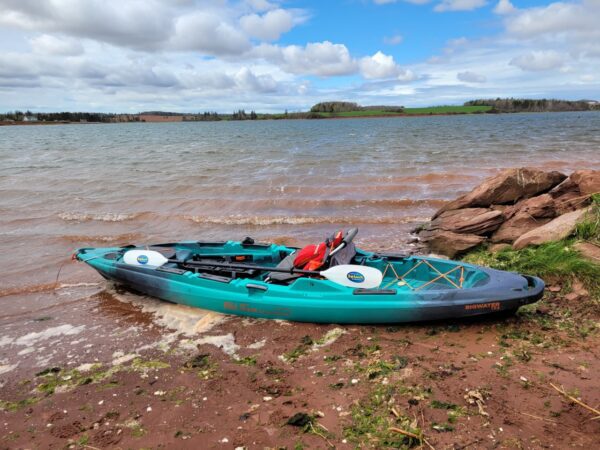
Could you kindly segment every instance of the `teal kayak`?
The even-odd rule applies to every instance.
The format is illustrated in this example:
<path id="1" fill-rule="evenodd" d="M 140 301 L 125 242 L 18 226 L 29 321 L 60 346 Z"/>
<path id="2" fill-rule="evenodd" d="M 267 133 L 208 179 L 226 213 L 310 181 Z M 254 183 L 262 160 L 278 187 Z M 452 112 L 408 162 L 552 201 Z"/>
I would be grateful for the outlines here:
<path id="1" fill-rule="evenodd" d="M 320 276 L 318 272 L 299 270 L 289 264 L 292 257 L 299 254 L 299 249 L 281 245 L 256 243 L 249 239 L 244 241 L 208 242 L 188 241 L 145 246 L 133 246 L 109 248 L 80 248 L 73 257 L 87 263 L 105 278 L 137 292 L 175 303 L 236 315 L 306 322 L 337 323 L 395 323 L 457 318 L 517 310 L 520 306 L 537 301 L 543 295 L 544 283 L 540 278 L 486 268 L 455 261 L 412 255 L 375 253 L 353 248 L 347 257 L 349 265 L 348 280 L 361 281 L 361 267 L 375 268 L 382 276 L 379 286 L 367 288 L 356 287 Z M 163 262 L 152 264 L 152 257 L 158 253 Z M 125 262 L 132 255 L 137 255 L 137 263 Z"/>

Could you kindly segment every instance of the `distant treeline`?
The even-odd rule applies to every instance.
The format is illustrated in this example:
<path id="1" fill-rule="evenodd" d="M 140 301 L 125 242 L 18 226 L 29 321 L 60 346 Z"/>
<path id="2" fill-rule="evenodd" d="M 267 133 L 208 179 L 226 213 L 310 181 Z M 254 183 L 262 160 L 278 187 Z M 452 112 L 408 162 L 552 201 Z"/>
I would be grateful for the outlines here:
<path id="1" fill-rule="evenodd" d="M 358 104 L 353 102 L 335 101 L 328 102 L 320 102 L 311 107 L 310 112 L 317 113 L 337 113 L 344 112 L 367 111 L 374 111 L 403 112 L 405 107 L 401 106 L 361 106 Z"/>
<path id="2" fill-rule="evenodd" d="M 253 110 L 248 113 L 243 109 L 239 109 L 230 114 L 226 114 L 209 111 L 194 113 L 182 113 L 162 111 L 148 111 L 137 114 L 129 114 L 70 112 L 38 113 L 17 111 L 0 114 L 0 122 L 94 122 L 99 123 L 129 122 L 220 121 L 298 119 L 318 119 L 329 118 L 419 115 L 495 113 L 542 112 L 579 111 L 600 110 L 600 102 L 589 100 L 572 101 L 553 99 L 539 99 L 497 98 L 495 99 L 481 99 L 469 101 L 462 106 L 441 106 L 421 108 L 406 108 L 402 106 L 378 105 L 362 106 L 355 102 L 339 101 L 320 102 L 312 106 L 310 110 L 305 112 L 257 113 Z M 162 120 L 163 117 L 171 120 Z"/>
<path id="3" fill-rule="evenodd" d="M 538 112 L 550 112 L 573 111 L 586 111 L 599 108 L 597 102 L 585 100 L 573 101 L 553 99 L 528 99 L 508 98 L 504 99 L 498 98 L 496 99 L 484 99 L 474 100 L 464 103 L 465 106 L 492 106 L 490 113 Z"/>
<path id="4" fill-rule="evenodd" d="M 101 122 L 105 123 L 122 122 L 139 121 L 138 115 L 123 114 L 103 113 L 71 112 L 41 113 L 34 113 L 30 111 L 23 112 L 19 110 L 0 115 L 0 121 L 19 121 L 34 120 L 46 122 Z"/>

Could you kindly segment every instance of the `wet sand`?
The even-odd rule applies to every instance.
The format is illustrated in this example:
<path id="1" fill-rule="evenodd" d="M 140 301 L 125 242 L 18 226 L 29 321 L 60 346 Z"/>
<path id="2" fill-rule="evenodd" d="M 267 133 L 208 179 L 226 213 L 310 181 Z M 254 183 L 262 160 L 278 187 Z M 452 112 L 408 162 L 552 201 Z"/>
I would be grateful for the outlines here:
<path id="1" fill-rule="evenodd" d="M 229 317 L 164 303 L 119 290 L 99 280 L 97 284 L 69 288 L 69 301 L 55 302 L 65 289 L 20 296 L 20 307 L 0 317 L 1 385 L 1 415 L 0 448 L 229 448 L 327 448 L 386 447 L 392 436 L 396 443 L 418 444 L 387 429 L 419 429 L 433 448 L 591 448 L 597 440 L 600 426 L 591 413 L 562 397 L 549 385 L 554 382 L 593 407 L 600 402 L 597 373 L 600 369 L 597 311 L 553 293 L 517 317 L 404 326 L 344 326 L 307 324 Z M 298 412 L 315 418 L 303 427 L 287 424 Z"/>

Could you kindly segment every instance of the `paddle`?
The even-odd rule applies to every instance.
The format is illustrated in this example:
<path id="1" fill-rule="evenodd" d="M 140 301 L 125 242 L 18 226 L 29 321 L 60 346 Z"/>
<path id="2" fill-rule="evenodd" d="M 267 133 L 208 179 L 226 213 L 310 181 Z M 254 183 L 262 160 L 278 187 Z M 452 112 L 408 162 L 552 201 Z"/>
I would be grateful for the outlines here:
<path id="1" fill-rule="evenodd" d="M 199 267 L 217 267 L 235 269 L 253 269 L 265 271 L 309 275 L 319 275 L 333 282 L 347 287 L 364 288 L 375 288 L 380 286 L 383 277 L 382 272 L 375 268 L 367 266 L 357 265 L 341 265 L 335 266 L 324 271 L 310 271 L 295 269 L 294 268 L 288 269 L 232 263 L 203 262 L 186 261 L 185 265 Z M 184 261 L 174 260 L 170 260 L 166 258 L 159 252 L 150 250 L 129 250 L 123 255 L 123 260 L 126 264 L 140 266 L 159 267 L 169 262 L 184 264 Z"/>

